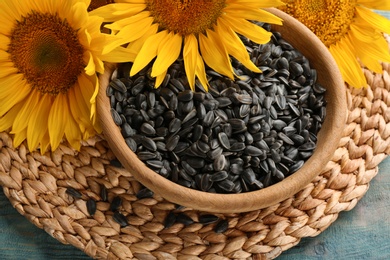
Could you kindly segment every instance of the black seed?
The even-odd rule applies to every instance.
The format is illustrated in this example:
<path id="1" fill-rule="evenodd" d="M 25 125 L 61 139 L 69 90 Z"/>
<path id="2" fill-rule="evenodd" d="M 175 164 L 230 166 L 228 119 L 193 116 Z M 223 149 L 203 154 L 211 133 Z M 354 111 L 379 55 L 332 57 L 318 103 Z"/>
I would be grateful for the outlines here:
<path id="1" fill-rule="evenodd" d="M 229 224 L 228 220 L 224 219 L 220 221 L 219 221 L 214 228 L 214 232 L 217 233 L 223 233 L 227 231 L 229 226 Z"/>
<path id="2" fill-rule="evenodd" d="M 92 199 L 88 199 L 86 203 L 87 209 L 88 212 L 90 216 L 93 216 L 95 214 L 96 210 L 96 201 Z"/>
<path id="3" fill-rule="evenodd" d="M 224 132 L 220 132 L 218 135 L 218 139 L 222 147 L 224 147 L 226 149 L 230 149 L 230 142 L 228 137 L 226 133 Z"/>
<path id="4" fill-rule="evenodd" d="M 154 142 L 151 138 L 147 137 L 146 137 L 141 139 L 141 142 L 144 147 L 150 151 L 155 152 L 157 150 L 157 146 L 155 140 Z"/>
<path id="5" fill-rule="evenodd" d="M 216 182 L 221 181 L 229 177 L 228 173 L 225 171 L 219 171 L 210 175 L 210 179 L 212 182 Z"/>
<path id="6" fill-rule="evenodd" d="M 138 199 L 149 198 L 153 197 L 154 193 L 154 192 L 147 188 L 142 188 L 144 189 L 140 189 L 136 194 L 136 196 Z"/>
<path id="7" fill-rule="evenodd" d="M 77 199 L 80 199 L 82 196 L 81 192 L 80 192 L 77 190 L 71 187 L 69 187 L 66 189 L 66 193 L 71 196 Z"/>
<path id="8" fill-rule="evenodd" d="M 109 86 L 118 91 L 122 93 L 125 93 L 127 90 L 126 86 L 121 80 L 117 79 L 113 79 L 109 84 Z"/>
<path id="9" fill-rule="evenodd" d="M 122 201 L 122 200 L 119 196 L 115 196 L 112 201 L 110 205 L 110 210 L 114 212 L 118 210 L 121 205 Z"/>
<path id="10" fill-rule="evenodd" d="M 118 223 L 121 227 L 125 227 L 128 226 L 128 222 L 126 217 L 122 214 L 120 212 L 116 211 L 113 216 L 114 221 Z"/>
<path id="11" fill-rule="evenodd" d="M 206 214 L 204 215 L 200 215 L 199 218 L 199 223 L 206 225 L 217 222 L 220 219 L 216 216 L 211 214 Z"/>
<path id="12" fill-rule="evenodd" d="M 181 92 L 179 92 L 178 96 L 177 96 L 180 101 L 188 101 L 192 100 L 193 96 L 193 91 L 191 90 L 185 90 Z"/>
<path id="13" fill-rule="evenodd" d="M 100 185 L 100 197 L 102 201 L 107 202 L 108 198 L 107 190 L 105 186 L 104 185 Z"/>
<path id="14" fill-rule="evenodd" d="M 138 151 L 137 150 L 137 144 L 133 138 L 129 137 L 124 139 L 126 140 L 125 141 L 128 147 L 134 152 Z"/>
<path id="15" fill-rule="evenodd" d="M 235 142 L 237 143 L 233 143 L 230 147 L 230 151 L 236 152 L 243 151 L 246 147 L 245 143 L 241 142 Z"/>
<path id="16" fill-rule="evenodd" d="M 152 168 L 157 169 L 161 169 L 163 166 L 163 162 L 159 160 L 147 160 L 146 162 L 146 166 L 147 165 Z"/>
<path id="17" fill-rule="evenodd" d="M 168 129 L 170 133 L 174 133 L 178 131 L 181 127 L 182 122 L 181 121 L 180 119 L 176 118 L 174 118 L 169 124 Z"/>
<path id="18" fill-rule="evenodd" d="M 245 153 L 251 156 L 259 156 L 263 154 L 263 151 L 260 149 L 254 146 L 250 145 L 247 145 L 245 149 Z"/>
<path id="19" fill-rule="evenodd" d="M 176 135 L 169 137 L 167 140 L 165 147 L 167 150 L 168 151 L 173 151 L 176 147 L 179 142 L 180 138 L 180 136 L 179 135 Z"/>
<path id="20" fill-rule="evenodd" d="M 214 169 L 216 171 L 222 171 L 225 167 L 226 163 L 226 159 L 224 155 L 222 154 L 220 154 L 220 155 L 216 157 L 213 163 Z"/>
<path id="21" fill-rule="evenodd" d="M 217 183 L 217 186 L 223 190 L 227 192 L 231 192 L 233 189 L 235 185 L 234 182 L 231 181 L 227 179 L 223 180 Z"/>
<path id="22" fill-rule="evenodd" d="M 183 213 L 178 213 L 180 214 L 177 214 L 176 218 L 176 222 L 181 223 L 185 225 L 189 225 L 194 223 L 194 220 L 187 215 Z"/>
<path id="23" fill-rule="evenodd" d="M 153 126 L 148 123 L 147 124 L 146 122 L 142 124 L 140 128 L 140 131 L 146 135 L 151 136 L 155 135 L 156 133 L 156 131 Z"/>

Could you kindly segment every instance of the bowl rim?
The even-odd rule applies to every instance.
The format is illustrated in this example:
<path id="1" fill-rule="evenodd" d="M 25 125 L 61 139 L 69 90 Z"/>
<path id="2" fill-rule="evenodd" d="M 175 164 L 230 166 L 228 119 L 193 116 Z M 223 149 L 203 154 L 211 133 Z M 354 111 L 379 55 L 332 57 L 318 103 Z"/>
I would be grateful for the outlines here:
<path id="1" fill-rule="evenodd" d="M 275 8 L 266 8 L 269 12 L 283 19 L 283 26 L 272 25 L 273 30 L 280 32 L 284 39 L 283 33 L 288 32 L 295 37 L 300 36 L 300 40 L 309 40 L 313 49 L 306 48 L 300 49 L 294 46 L 306 56 L 311 56 L 319 59 L 320 63 L 315 66 L 311 63 L 311 67 L 317 69 L 318 80 L 327 90 L 325 95 L 327 115 L 318 136 L 317 147 L 312 155 L 299 170 L 277 183 L 259 190 L 235 194 L 225 194 L 204 192 L 182 186 L 169 180 L 150 169 L 141 161 L 137 157 L 126 144 L 118 126 L 116 126 L 111 117 L 109 99 L 106 95 L 106 89 L 116 64 L 106 63 L 105 73 L 99 77 L 100 85 L 97 100 L 97 114 L 106 140 L 113 153 L 126 169 L 132 174 L 135 179 L 158 195 L 173 203 L 197 210 L 219 213 L 238 213 L 261 209 L 274 205 L 292 196 L 301 190 L 323 171 L 337 148 L 346 122 L 347 109 L 346 100 L 346 92 L 341 74 L 333 57 L 323 43 L 305 26 L 294 18 Z M 321 81 L 326 80 L 321 72 L 331 73 L 332 77 L 326 79 L 328 83 L 324 85 Z"/>

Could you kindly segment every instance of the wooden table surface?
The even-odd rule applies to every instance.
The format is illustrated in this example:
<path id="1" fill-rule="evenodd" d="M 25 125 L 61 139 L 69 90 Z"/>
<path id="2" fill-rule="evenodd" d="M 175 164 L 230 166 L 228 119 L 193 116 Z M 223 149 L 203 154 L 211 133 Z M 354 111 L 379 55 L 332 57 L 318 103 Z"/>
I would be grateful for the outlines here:
<path id="1" fill-rule="evenodd" d="M 379 173 L 370 183 L 370 188 L 366 194 L 351 211 L 341 212 L 337 220 L 327 229 L 316 237 L 305 238 L 296 246 L 284 252 L 278 259 L 283 260 L 336 259 L 390 259 L 390 156 L 379 165 Z M 0 188 L 0 260 L 27 259 L 35 260 L 80 259 L 91 259 L 87 255 L 73 246 L 61 244 L 44 231 L 33 225 L 13 208 Z M 390 18 L 390 12 L 378 12 Z"/>

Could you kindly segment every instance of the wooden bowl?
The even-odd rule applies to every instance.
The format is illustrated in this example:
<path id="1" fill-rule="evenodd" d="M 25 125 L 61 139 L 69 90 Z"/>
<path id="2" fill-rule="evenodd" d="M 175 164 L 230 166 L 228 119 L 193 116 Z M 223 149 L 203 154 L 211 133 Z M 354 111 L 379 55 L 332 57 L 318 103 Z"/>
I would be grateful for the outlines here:
<path id="1" fill-rule="evenodd" d="M 273 31 L 278 31 L 282 33 L 282 37 L 309 59 L 312 68 L 316 69 L 318 74 L 318 82 L 327 89 L 325 97 L 327 104 L 327 115 L 318 136 L 317 147 L 312 155 L 299 170 L 280 182 L 256 191 L 234 194 L 218 194 L 194 190 L 177 184 L 161 176 L 146 166 L 127 146 L 118 126 L 114 124 L 110 111 L 109 99 L 106 95 L 106 91 L 113 69 L 112 65 L 107 68 L 105 74 L 100 77 L 100 90 L 97 100 L 97 108 L 98 116 L 102 126 L 104 136 L 113 152 L 125 168 L 133 174 L 134 178 L 148 188 L 169 201 L 187 207 L 208 212 L 227 213 L 245 212 L 264 208 L 280 202 L 292 196 L 303 188 L 322 172 L 338 146 L 345 125 L 347 108 L 344 82 L 333 58 L 329 51 L 311 31 L 297 20 L 279 10 L 270 8 L 269 11 L 285 20 L 283 26 L 273 26 Z"/>

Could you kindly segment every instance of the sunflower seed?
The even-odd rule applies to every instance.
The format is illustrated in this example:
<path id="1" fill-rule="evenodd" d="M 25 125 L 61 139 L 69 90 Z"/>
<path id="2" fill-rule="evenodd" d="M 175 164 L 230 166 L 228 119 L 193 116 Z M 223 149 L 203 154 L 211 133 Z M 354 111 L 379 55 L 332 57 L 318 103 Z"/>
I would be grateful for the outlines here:
<path id="1" fill-rule="evenodd" d="M 113 217 L 114 221 L 118 223 L 121 227 L 125 227 L 128 226 L 128 222 L 126 217 L 122 214 L 120 212 L 116 211 L 115 213 L 114 211 Z"/>
<path id="2" fill-rule="evenodd" d="M 71 187 L 69 187 L 66 189 L 66 193 L 71 196 L 77 199 L 80 199 L 82 196 L 81 192 Z"/>
<path id="3" fill-rule="evenodd" d="M 154 192 L 147 188 L 142 188 L 144 189 L 140 189 L 136 194 L 136 196 L 138 199 L 149 198 L 153 197 L 154 193 Z"/>
<path id="4" fill-rule="evenodd" d="M 203 214 L 205 215 L 200 215 L 199 218 L 199 223 L 206 225 L 214 223 L 218 221 L 220 219 L 216 216 L 211 214 Z"/>
<path id="5" fill-rule="evenodd" d="M 119 196 L 115 196 L 111 202 L 110 206 L 110 210 L 113 212 L 117 211 L 121 205 L 122 204 L 122 200 Z"/>
<path id="6" fill-rule="evenodd" d="M 86 203 L 87 209 L 88 212 L 90 216 L 93 216 L 95 214 L 96 210 L 96 201 L 92 199 L 88 199 Z"/>

